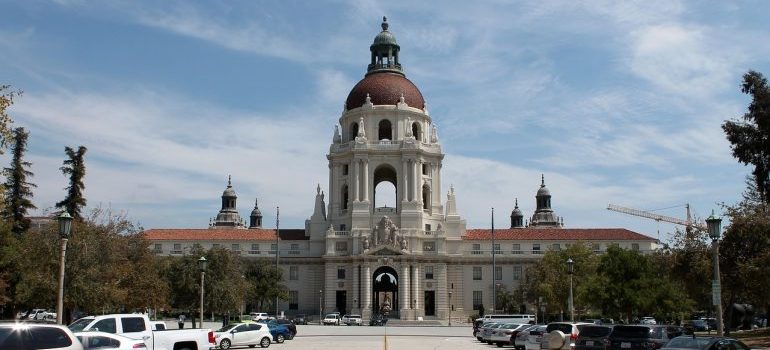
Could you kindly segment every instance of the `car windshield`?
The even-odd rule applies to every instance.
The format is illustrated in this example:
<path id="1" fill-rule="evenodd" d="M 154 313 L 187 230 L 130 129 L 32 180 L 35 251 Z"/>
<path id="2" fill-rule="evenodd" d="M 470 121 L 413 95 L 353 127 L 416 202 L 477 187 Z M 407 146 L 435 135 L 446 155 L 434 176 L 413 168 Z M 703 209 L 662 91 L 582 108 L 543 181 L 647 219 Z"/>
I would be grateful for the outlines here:
<path id="1" fill-rule="evenodd" d="M 225 326 L 216 331 L 218 332 L 225 332 L 229 331 L 238 325 L 239 324 L 232 324 Z"/>
<path id="2" fill-rule="evenodd" d="M 608 336 L 612 329 L 609 327 L 597 326 L 584 326 L 580 331 L 580 337 L 603 337 Z"/>
<path id="3" fill-rule="evenodd" d="M 612 337 L 635 338 L 647 338 L 651 336 L 651 331 L 649 327 L 639 326 L 615 326 L 612 332 Z"/>
<path id="4" fill-rule="evenodd" d="M 83 318 L 85 319 L 80 319 L 70 324 L 68 327 L 72 332 L 78 332 L 83 331 L 84 328 L 95 319 L 91 318 L 87 318 L 89 319 Z"/>
<path id="5" fill-rule="evenodd" d="M 499 328 L 506 329 L 514 329 L 518 327 L 520 325 L 516 324 L 505 324 Z"/>
<path id="6" fill-rule="evenodd" d="M 708 345 L 711 339 L 705 338 L 695 338 L 688 336 L 684 337 L 678 337 L 673 339 L 668 343 L 666 344 L 666 348 L 677 348 L 700 349 L 705 349 Z"/>
<path id="7" fill-rule="evenodd" d="M 328 314 L 324 317 L 327 318 L 336 318 L 337 316 L 337 314 Z"/>

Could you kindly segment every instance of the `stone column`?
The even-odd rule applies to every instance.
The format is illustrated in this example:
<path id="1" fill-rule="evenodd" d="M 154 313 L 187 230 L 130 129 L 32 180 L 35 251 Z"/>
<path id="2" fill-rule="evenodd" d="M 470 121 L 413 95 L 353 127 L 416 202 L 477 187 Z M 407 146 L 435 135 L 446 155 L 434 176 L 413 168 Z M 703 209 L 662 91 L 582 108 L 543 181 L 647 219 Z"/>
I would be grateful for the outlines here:
<path id="1" fill-rule="evenodd" d="M 352 187 L 352 200 L 353 202 L 357 202 L 359 197 L 358 198 L 359 180 L 359 163 L 358 159 L 353 158 Z"/>
<path id="2" fill-rule="evenodd" d="M 369 185 L 370 181 L 369 172 L 369 166 L 368 168 L 369 161 L 364 159 L 363 164 L 363 200 L 365 201 L 369 201 Z"/>
<path id="3" fill-rule="evenodd" d="M 400 314 L 402 318 L 405 314 L 407 309 L 408 309 L 411 302 L 411 297 L 409 291 L 409 266 L 405 264 L 402 267 L 400 276 L 399 277 L 399 288 L 400 310 Z"/>
<path id="4" fill-rule="evenodd" d="M 421 168 L 421 164 L 420 160 L 415 160 L 414 165 L 414 189 L 415 193 L 414 200 L 419 203 L 422 199 L 422 189 L 421 172 L 422 174 Z"/>
<path id="5" fill-rule="evenodd" d="M 362 301 L 359 291 L 360 280 L 359 273 L 362 269 L 360 264 L 355 264 L 352 271 L 353 277 L 352 288 L 353 304 L 350 310 L 356 310 L 351 312 L 355 313 L 357 311 L 360 315 L 360 310 L 358 310 L 359 301 Z"/>
<path id="6" fill-rule="evenodd" d="M 435 301 L 436 311 L 436 316 L 441 319 L 448 317 L 448 307 L 447 300 L 448 296 L 447 292 L 447 268 L 445 264 L 437 264 L 436 267 L 438 270 L 438 280 L 436 290 Z"/>
<path id="7" fill-rule="evenodd" d="M 413 299 L 415 302 L 413 306 L 414 309 L 417 310 L 421 308 L 421 304 L 420 287 L 419 289 L 420 283 L 420 271 L 419 264 L 415 264 L 413 267 L 412 291 Z"/>
<path id="8" fill-rule="evenodd" d="M 372 287 L 371 272 L 368 263 L 365 263 L 363 268 L 362 275 L 363 287 L 362 285 L 363 298 L 361 304 L 363 309 L 362 312 L 362 316 L 366 318 L 366 315 L 371 315 L 371 309 L 372 297 L 371 293 Z"/>
<path id="9" fill-rule="evenodd" d="M 408 160 L 403 160 L 402 163 L 403 172 L 402 197 L 402 201 L 404 201 L 405 202 L 409 200 L 409 183 Z"/>

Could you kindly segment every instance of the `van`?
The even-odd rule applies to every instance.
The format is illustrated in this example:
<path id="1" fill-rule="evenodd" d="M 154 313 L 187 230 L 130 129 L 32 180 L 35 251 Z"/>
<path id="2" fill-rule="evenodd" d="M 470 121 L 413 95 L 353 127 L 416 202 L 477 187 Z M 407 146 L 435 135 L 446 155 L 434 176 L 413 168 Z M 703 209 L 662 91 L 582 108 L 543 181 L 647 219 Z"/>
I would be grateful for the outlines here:
<path id="1" fill-rule="evenodd" d="M 535 315 L 529 314 L 493 314 L 491 315 L 486 315 L 481 318 L 482 323 L 487 322 L 517 323 L 522 324 L 535 324 Z"/>

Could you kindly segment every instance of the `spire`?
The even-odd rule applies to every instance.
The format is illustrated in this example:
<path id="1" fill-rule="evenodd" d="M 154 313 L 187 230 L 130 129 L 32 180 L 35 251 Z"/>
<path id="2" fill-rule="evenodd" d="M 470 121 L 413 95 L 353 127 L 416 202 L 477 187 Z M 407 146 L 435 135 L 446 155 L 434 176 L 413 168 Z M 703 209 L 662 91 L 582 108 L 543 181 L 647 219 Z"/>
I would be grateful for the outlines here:
<path id="1" fill-rule="evenodd" d="M 551 195 L 549 190 L 546 186 L 544 180 L 544 174 L 541 174 L 541 184 L 536 195 L 536 209 L 530 221 L 530 226 L 541 227 L 552 227 L 557 228 L 563 226 L 559 221 L 559 217 L 555 215 L 553 210 L 551 207 Z"/>
<path id="2" fill-rule="evenodd" d="M 545 187 L 544 178 L 544 174 L 541 173 L 541 188 L 544 187 Z"/>
<path id="3" fill-rule="evenodd" d="M 232 187 L 231 182 L 231 175 L 228 175 L 228 183 L 227 187 L 229 188 Z"/>
<path id="4" fill-rule="evenodd" d="M 238 214 L 236 202 L 237 200 L 237 196 L 233 188 L 231 175 L 228 175 L 228 181 L 226 189 L 223 192 L 221 198 L 221 209 L 217 215 L 213 223 L 213 227 L 234 228 L 243 228 L 242 224 L 242 220 Z"/>

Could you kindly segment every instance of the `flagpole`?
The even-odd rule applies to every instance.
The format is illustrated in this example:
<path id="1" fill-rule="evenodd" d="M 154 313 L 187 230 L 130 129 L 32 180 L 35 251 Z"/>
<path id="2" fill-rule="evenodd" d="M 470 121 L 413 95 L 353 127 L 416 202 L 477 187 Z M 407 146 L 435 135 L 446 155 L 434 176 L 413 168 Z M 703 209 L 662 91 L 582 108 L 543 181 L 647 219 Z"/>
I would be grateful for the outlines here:
<path id="1" fill-rule="evenodd" d="M 279 212 L 280 214 L 278 205 L 276 208 L 276 244 L 275 259 L 276 273 L 280 272 L 279 267 Z M 276 295 L 275 300 L 275 315 L 276 319 L 279 317 L 278 312 L 278 295 Z"/>
<path id="2" fill-rule="evenodd" d="M 496 297 L 497 293 L 496 280 L 496 255 L 495 242 L 494 219 L 494 209 L 492 206 L 491 219 L 491 224 L 492 246 L 492 276 L 493 298 L 493 303 L 492 314 L 496 314 Z"/>

